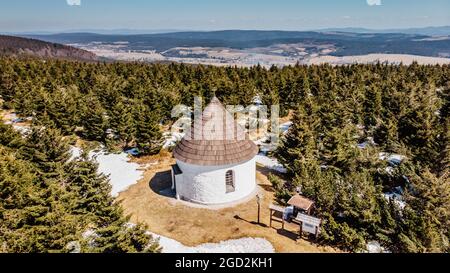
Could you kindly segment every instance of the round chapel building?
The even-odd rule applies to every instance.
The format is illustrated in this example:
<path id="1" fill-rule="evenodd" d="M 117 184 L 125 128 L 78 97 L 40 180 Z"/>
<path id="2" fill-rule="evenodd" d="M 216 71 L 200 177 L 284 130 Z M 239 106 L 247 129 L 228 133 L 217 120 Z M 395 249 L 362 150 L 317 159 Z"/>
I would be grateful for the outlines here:
<path id="1" fill-rule="evenodd" d="M 175 148 L 173 154 L 177 162 L 172 168 L 172 187 L 175 191 L 178 199 L 206 205 L 211 205 L 231 203 L 245 198 L 254 193 L 256 186 L 256 168 L 255 157 L 258 152 L 258 148 L 248 137 L 245 131 L 236 121 L 231 113 L 227 111 L 218 99 L 214 97 L 204 110 L 200 117 L 195 119 L 190 129 Z"/>

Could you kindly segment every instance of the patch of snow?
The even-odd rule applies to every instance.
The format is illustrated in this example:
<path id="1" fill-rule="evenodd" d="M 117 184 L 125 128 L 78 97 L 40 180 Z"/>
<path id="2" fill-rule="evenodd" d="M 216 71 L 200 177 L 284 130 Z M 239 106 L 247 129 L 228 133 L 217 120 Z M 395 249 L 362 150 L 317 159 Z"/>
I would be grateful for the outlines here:
<path id="1" fill-rule="evenodd" d="M 366 142 L 361 143 L 357 144 L 357 147 L 361 149 L 365 149 L 367 147 L 368 143 Z"/>
<path id="2" fill-rule="evenodd" d="M 164 149 L 167 149 L 176 145 L 176 143 L 180 141 L 184 136 L 185 135 L 184 133 L 172 132 L 167 132 L 163 134 L 163 136 L 165 139 L 163 146 Z"/>
<path id="3" fill-rule="evenodd" d="M 81 246 L 79 242 L 77 241 L 72 241 L 68 243 L 65 247 L 68 251 L 69 249 L 69 253 L 81 253 Z"/>
<path id="4" fill-rule="evenodd" d="M 261 105 L 263 104 L 262 99 L 260 96 L 261 95 L 255 95 L 257 96 L 253 97 L 252 102 L 256 105 Z"/>
<path id="5" fill-rule="evenodd" d="M 366 246 L 368 254 L 369 253 L 385 253 L 389 252 L 385 250 L 378 241 L 369 241 Z"/>
<path id="6" fill-rule="evenodd" d="M 386 173 L 390 174 L 388 175 L 393 175 L 394 171 L 394 168 L 390 166 L 387 166 L 385 169 Z"/>
<path id="7" fill-rule="evenodd" d="M 130 186 L 136 183 L 141 179 L 143 175 L 143 171 L 139 170 L 140 166 L 139 164 L 130 162 L 127 153 L 113 154 L 107 154 L 103 151 L 99 152 L 91 152 L 90 155 L 94 159 L 99 163 L 99 172 L 109 176 L 110 182 L 112 186 L 112 195 L 117 196 L 119 192 L 126 190 Z"/>
<path id="8" fill-rule="evenodd" d="M 392 155 L 388 157 L 388 161 L 393 164 L 398 165 L 402 162 L 405 157 L 401 155 L 393 154 L 395 155 Z"/>
<path id="9" fill-rule="evenodd" d="M 450 36 L 432 36 L 434 37 L 430 37 L 419 39 L 415 39 L 412 41 L 440 41 L 449 40 L 450 38 Z"/>
<path id="10" fill-rule="evenodd" d="M 280 132 L 283 134 L 285 134 L 289 129 L 292 125 L 293 123 L 289 121 L 289 122 L 284 123 L 280 125 Z"/>
<path id="11" fill-rule="evenodd" d="M 274 145 L 268 144 L 263 144 L 265 143 L 259 145 L 259 146 L 261 154 L 265 155 L 266 154 L 269 152 L 274 151 L 275 148 Z"/>
<path id="12" fill-rule="evenodd" d="M 402 155 L 396 154 L 391 154 L 383 152 L 382 152 L 380 153 L 379 154 L 379 158 L 380 160 L 384 160 L 388 161 L 391 165 L 398 165 L 407 157 Z"/>
<path id="13" fill-rule="evenodd" d="M 263 145 L 268 143 L 269 141 L 270 143 L 271 135 L 266 133 L 265 135 L 253 141 L 255 144 L 256 145 Z"/>
<path id="14" fill-rule="evenodd" d="M 177 130 L 180 131 L 182 131 L 190 128 L 191 123 L 192 125 L 192 121 L 191 117 L 188 117 L 184 116 L 180 118 L 171 126 L 171 131 L 173 132 Z M 190 115 L 192 114 L 192 110 L 189 109 L 187 113 L 184 113 Z M 184 110 L 179 110 L 182 111 Z"/>
<path id="15" fill-rule="evenodd" d="M 268 168 L 276 171 L 281 173 L 285 173 L 288 171 L 276 160 L 278 159 L 271 158 L 261 153 L 257 155 L 256 156 L 256 162 Z"/>
<path id="16" fill-rule="evenodd" d="M 70 152 L 71 156 L 69 160 L 70 161 L 72 161 L 81 156 L 81 149 L 75 146 L 70 146 Z"/>
<path id="17" fill-rule="evenodd" d="M 365 149 L 368 146 L 372 146 L 377 144 L 375 143 L 373 138 L 372 137 L 368 137 L 364 142 L 358 144 L 357 147 L 361 149 Z"/>
<path id="18" fill-rule="evenodd" d="M 31 131 L 31 129 L 27 126 L 17 125 L 13 125 L 13 128 L 17 131 L 22 135 L 26 135 L 30 133 Z"/>
<path id="19" fill-rule="evenodd" d="M 406 203 L 404 200 L 402 195 L 395 192 L 386 192 L 388 193 L 383 193 L 384 198 L 390 202 L 392 199 L 398 207 L 403 210 L 405 208 L 406 204 Z"/>
<path id="20" fill-rule="evenodd" d="M 144 172 L 139 164 L 131 162 L 129 162 L 128 154 L 124 152 L 117 154 L 109 154 L 102 150 L 100 151 L 93 151 L 89 152 L 89 158 L 93 159 L 99 164 L 98 168 L 98 172 L 106 175 L 109 177 L 109 181 L 112 186 L 112 190 L 111 193 L 113 196 L 117 196 L 119 192 L 126 190 L 130 186 L 137 183 L 142 177 Z M 80 156 L 81 152 L 79 148 L 75 147 L 71 147 L 71 154 L 72 152 L 71 160 L 75 159 L 75 158 Z"/>
<path id="21" fill-rule="evenodd" d="M 223 241 L 219 243 L 207 243 L 199 245 L 194 247 L 190 247 L 186 246 L 179 242 L 173 239 L 155 234 L 151 233 L 155 238 L 159 238 L 159 243 L 162 248 L 162 253 L 274 253 L 274 249 L 271 243 L 265 239 L 261 238 L 245 238 L 230 240 Z"/>
<path id="22" fill-rule="evenodd" d="M 91 238 L 98 237 L 98 234 L 94 231 L 96 230 L 91 229 L 87 229 L 86 231 L 82 233 L 82 237 L 85 239 Z"/>

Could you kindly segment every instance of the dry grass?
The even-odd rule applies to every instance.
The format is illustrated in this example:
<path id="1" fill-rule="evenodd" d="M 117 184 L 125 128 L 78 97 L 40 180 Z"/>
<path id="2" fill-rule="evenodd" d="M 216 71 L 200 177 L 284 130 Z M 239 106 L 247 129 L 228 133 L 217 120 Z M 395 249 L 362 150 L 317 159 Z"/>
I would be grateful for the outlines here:
<path id="1" fill-rule="evenodd" d="M 189 206 L 185 202 L 161 195 L 159 191 L 170 187 L 170 166 L 174 161 L 169 157 L 160 155 L 158 158 L 159 164 L 146 171 L 143 179 L 120 194 L 118 198 L 126 213 L 130 215 L 133 222 L 144 222 L 152 232 L 175 239 L 188 246 L 195 246 L 203 243 L 220 241 L 245 237 L 259 237 L 264 238 L 271 242 L 277 252 L 335 252 L 336 250 L 329 247 L 323 247 L 302 239 L 297 240 L 295 232 L 299 226 L 291 225 L 285 225 L 286 231 L 282 231 L 280 223 L 274 222 L 274 227 L 269 229 L 269 213 L 268 206 L 273 200 L 273 193 L 266 175 L 262 174 L 260 167 L 257 174 L 258 183 L 264 193 L 264 198 L 261 211 L 261 225 L 257 224 L 257 204 L 255 198 L 233 207 L 214 210 Z M 156 160 L 150 157 L 139 159 L 140 163 Z"/>

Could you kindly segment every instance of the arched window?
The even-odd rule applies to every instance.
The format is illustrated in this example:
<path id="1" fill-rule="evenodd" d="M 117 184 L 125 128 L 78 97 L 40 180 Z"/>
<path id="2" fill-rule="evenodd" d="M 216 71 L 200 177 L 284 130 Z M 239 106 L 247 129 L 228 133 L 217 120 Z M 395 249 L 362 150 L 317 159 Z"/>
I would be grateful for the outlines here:
<path id="1" fill-rule="evenodd" d="M 234 171 L 230 170 L 228 171 L 227 171 L 225 176 L 226 188 L 226 193 L 230 193 L 235 191 L 234 173 Z"/>

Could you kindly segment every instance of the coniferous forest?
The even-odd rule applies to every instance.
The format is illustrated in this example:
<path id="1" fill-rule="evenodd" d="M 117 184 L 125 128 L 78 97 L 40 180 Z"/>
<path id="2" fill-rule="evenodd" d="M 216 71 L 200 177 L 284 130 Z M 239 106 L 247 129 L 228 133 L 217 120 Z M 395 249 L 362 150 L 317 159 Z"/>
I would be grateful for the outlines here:
<path id="1" fill-rule="evenodd" d="M 141 225 L 129 226 L 121 208 L 111 196 L 107 178 L 97 174 L 97 166 L 84 155 L 73 161 L 69 161 L 69 136 L 78 136 L 85 140 L 101 142 L 107 147 L 137 147 L 142 155 L 159 153 L 162 143 L 161 125 L 171 125 L 171 109 L 178 104 L 193 105 L 194 96 L 202 96 L 207 101 L 215 94 L 226 104 L 250 105 L 255 95 L 260 95 L 264 105 L 280 104 L 282 117 L 292 112 L 293 124 L 273 154 L 288 170 L 287 175 L 270 175 L 278 201 L 283 204 L 300 188 L 303 194 L 316 202 L 316 215 L 324 219 L 319 243 L 331 245 L 350 251 L 362 250 L 368 241 L 377 240 L 393 252 L 450 252 L 450 178 L 448 174 L 450 161 L 450 65 L 417 65 L 360 64 L 340 66 L 321 65 L 262 68 L 213 67 L 198 65 L 123 63 L 90 63 L 70 61 L 8 58 L 0 58 L 0 94 L 5 109 L 13 109 L 22 117 L 33 117 L 32 131 L 24 138 L 9 125 L 0 124 L 0 252 L 68 252 L 76 248 L 86 252 L 158 252 L 158 245 Z M 384 198 L 383 193 L 402 188 L 406 206 L 400 207 L 394 200 Z M 395 166 L 379 157 L 382 153 L 403 155 L 404 159 Z"/>

